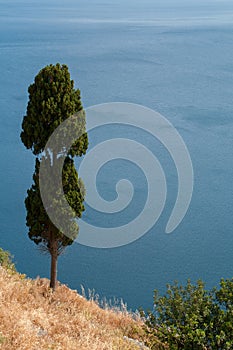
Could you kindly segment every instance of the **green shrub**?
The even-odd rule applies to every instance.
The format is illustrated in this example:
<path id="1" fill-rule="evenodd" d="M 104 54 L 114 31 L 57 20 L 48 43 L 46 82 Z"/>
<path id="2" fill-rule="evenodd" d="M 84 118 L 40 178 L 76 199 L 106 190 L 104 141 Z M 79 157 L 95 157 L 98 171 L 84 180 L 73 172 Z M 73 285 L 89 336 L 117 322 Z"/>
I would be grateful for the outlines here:
<path id="1" fill-rule="evenodd" d="M 199 280 L 196 285 L 192 285 L 189 279 L 185 287 L 179 286 L 177 282 L 173 285 L 167 285 L 167 291 L 165 296 L 160 296 L 156 290 L 154 292 L 154 310 L 147 313 L 141 310 L 141 314 L 146 320 L 146 331 L 150 340 L 150 344 L 146 344 L 152 349 L 151 345 L 153 337 L 158 338 L 165 343 L 169 344 L 171 350 L 183 349 L 186 350 L 200 350 L 204 349 L 219 350 L 227 350 L 233 349 L 233 280 L 226 280 L 222 279 L 220 282 L 220 289 L 215 288 L 210 291 L 205 290 L 203 282 Z"/>
<path id="2" fill-rule="evenodd" d="M 15 266 L 13 262 L 12 263 L 13 256 L 9 253 L 11 252 L 5 251 L 1 248 L 0 249 L 0 265 L 8 269 L 14 270 L 15 272 Z"/>

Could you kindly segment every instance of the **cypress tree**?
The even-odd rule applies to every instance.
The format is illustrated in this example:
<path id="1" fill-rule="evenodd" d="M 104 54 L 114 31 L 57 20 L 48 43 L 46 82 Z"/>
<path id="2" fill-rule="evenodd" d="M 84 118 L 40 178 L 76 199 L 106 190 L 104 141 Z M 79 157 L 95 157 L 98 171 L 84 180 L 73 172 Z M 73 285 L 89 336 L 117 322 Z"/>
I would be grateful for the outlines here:
<path id="1" fill-rule="evenodd" d="M 49 138 L 57 127 L 64 121 L 71 116 L 83 110 L 80 95 L 80 90 L 74 88 L 74 82 L 70 78 L 70 74 L 67 66 L 58 64 L 44 67 L 35 78 L 34 83 L 28 87 L 29 99 L 27 107 L 27 112 L 23 119 L 22 126 L 21 139 L 26 148 L 32 150 L 33 154 L 37 156 L 33 178 L 33 183 L 31 187 L 27 192 L 27 196 L 25 200 L 25 204 L 27 212 L 26 223 L 29 229 L 28 234 L 30 239 L 34 241 L 42 250 L 47 252 L 51 255 L 50 286 L 55 291 L 57 276 L 57 261 L 58 257 L 64 250 L 68 246 L 72 244 L 78 233 L 78 225 L 76 220 L 71 220 L 69 231 L 74 233 L 68 236 L 57 228 L 50 219 L 43 205 L 40 193 L 39 182 L 39 171 L 42 161 L 46 163 L 50 168 L 52 172 L 56 167 L 56 163 L 60 162 L 64 163 L 62 174 L 62 181 L 65 198 L 75 214 L 75 218 L 80 218 L 84 209 L 84 200 L 85 190 L 83 182 L 79 177 L 74 165 L 73 157 L 85 155 L 88 145 L 88 139 L 86 131 L 85 118 L 85 114 L 82 112 L 82 118 L 76 119 L 80 129 L 80 136 L 74 143 L 69 151 L 62 159 L 59 149 L 50 149 L 50 153 L 45 152 L 45 147 Z M 56 187 L 56 175 L 47 186 L 48 195 L 55 196 L 52 199 L 53 210 L 57 211 L 56 215 L 60 215 L 59 211 L 60 207 L 58 204 L 61 200 L 63 196 Z"/>

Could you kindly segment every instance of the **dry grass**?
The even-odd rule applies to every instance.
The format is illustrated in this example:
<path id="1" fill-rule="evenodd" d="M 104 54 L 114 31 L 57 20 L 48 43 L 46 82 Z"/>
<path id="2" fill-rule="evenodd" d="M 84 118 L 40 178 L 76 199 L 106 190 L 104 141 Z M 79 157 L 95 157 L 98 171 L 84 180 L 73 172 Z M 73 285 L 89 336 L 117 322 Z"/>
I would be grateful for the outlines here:
<path id="1" fill-rule="evenodd" d="M 34 280 L 28 279 L 21 275 L 5 269 L 0 266 L 0 349 L 5 350 L 53 350 L 120 350 L 141 349 L 138 345 L 124 339 L 124 336 L 141 340 L 139 335 L 143 335 L 141 320 L 134 320 L 130 314 L 126 312 L 119 312 L 109 309 L 105 310 L 100 308 L 94 301 L 89 301 L 64 285 L 58 285 L 57 289 L 53 294 L 49 288 L 49 281 L 46 279 L 38 279 Z"/>

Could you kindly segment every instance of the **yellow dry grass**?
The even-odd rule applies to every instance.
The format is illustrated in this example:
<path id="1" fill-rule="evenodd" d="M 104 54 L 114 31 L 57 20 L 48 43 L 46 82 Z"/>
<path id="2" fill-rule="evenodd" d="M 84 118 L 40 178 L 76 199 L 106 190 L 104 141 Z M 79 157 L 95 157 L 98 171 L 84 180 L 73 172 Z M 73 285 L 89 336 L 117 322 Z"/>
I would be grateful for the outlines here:
<path id="1" fill-rule="evenodd" d="M 49 283 L 47 279 L 41 279 L 31 280 L 19 274 L 5 269 L 0 266 L 0 349 L 5 350 L 77 350 L 139 350 L 139 346 L 124 339 L 124 336 L 135 337 L 139 339 L 142 324 L 140 320 L 134 320 L 130 314 L 126 312 L 117 312 L 113 310 L 106 310 L 102 309 L 93 301 L 89 301 L 64 285 L 59 285 L 53 294 L 49 288 Z"/>

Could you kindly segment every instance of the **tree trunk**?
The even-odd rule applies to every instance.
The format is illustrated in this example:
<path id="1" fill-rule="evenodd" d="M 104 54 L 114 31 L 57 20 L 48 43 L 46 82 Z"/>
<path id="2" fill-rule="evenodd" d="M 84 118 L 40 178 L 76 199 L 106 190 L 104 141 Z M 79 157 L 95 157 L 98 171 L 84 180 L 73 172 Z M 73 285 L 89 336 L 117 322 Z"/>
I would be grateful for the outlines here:
<path id="1" fill-rule="evenodd" d="M 50 279 L 50 289 L 51 287 L 53 291 L 55 291 L 57 278 L 57 256 L 56 252 L 53 252 L 51 255 L 51 262 Z"/>
<path id="2" fill-rule="evenodd" d="M 51 235 L 50 249 L 51 261 L 50 278 L 50 289 L 51 287 L 53 291 L 55 291 L 57 279 L 57 265 L 58 253 L 57 249 L 58 249 L 56 240 L 53 233 Z"/>

